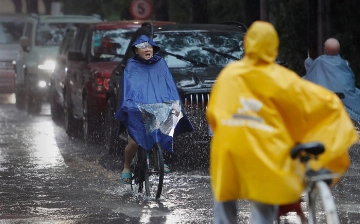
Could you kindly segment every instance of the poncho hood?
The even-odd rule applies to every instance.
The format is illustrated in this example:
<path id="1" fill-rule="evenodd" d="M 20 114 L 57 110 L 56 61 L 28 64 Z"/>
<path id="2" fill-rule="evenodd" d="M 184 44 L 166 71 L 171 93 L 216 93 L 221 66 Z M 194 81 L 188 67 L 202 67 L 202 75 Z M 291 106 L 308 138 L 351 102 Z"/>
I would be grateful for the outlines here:
<path id="1" fill-rule="evenodd" d="M 268 64 L 274 62 L 278 54 L 279 39 L 276 31 L 272 25 L 267 22 L 256 21 L 251 25 L 246 34 L 244 39 L 245 55 L 244 59 L 250 61 L 251 64 Z"/>
<path id="2" fill-rule="evenodd" d="M 160 51 L 160 48 L 152 39 L 145 35 L 141 35 L 131 46 L 133 52 L 135 55 L 135 47 L 136 49 L 135 45 L 142 43 L 147 42 L 153 46 L 153 51 L 154 55 Z"/>

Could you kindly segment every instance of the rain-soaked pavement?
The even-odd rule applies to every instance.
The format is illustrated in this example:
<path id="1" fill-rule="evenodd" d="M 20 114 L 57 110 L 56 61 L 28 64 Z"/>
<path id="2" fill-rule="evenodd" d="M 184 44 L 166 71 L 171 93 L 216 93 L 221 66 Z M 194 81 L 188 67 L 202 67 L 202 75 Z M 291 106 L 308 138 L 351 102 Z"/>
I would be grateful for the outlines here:
<path id="1" fill-rule="evenodd" d="M 54 123 L 51 119 L 49 105 L 45 104 L 42 113 L 37 116 L 30 116 L 26 112 L 17 110 L 14 104 L 14 96 L 10 94 L 0 94 L 0 223 L 62 223 L 66 224 L 79 223 L 211 223 L 213 214 L 212 207 L 213 201 L 211 191 L 208 166 L 190 167 L 168 163 L 172 171 L 166 175 L 162 198 L 158 201 L 146 200 L 142 195 L 132 193 L 129 187 L 120 182 L 119 177 L 122 168 L 122 164 L 119 158 L 109 155 L 104 146 L 97 144 L 86 144 L 80 139 L 68 137 L 59 123 Z M 352 164 L 347 174 L 333 190 L 342 223 L 360 223 L 360 194 L 359 190 L 360 180 L 360 147 L 354 147 L 351 151 Z M 249 223 L 249 210 L 247 202 L 241 201 L 239 205 L 239 223 Z M 296 223 L 296 218 L 294 214 L 290 214 L 282 219 L 280 223 Z"/>

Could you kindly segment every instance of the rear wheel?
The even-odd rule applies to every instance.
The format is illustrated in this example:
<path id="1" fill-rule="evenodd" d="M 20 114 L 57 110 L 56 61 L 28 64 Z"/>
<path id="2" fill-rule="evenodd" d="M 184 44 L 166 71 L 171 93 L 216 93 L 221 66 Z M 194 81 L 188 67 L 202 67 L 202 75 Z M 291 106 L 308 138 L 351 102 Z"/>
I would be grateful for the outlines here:
<path id="1" fill-rule="evenodd" d="M 39 96 L 30 89 L 28 89 L 26 97 L 26 111 L 30 114 L 38 114 L 41 112 L 42 102 L 41 97 Z M 30 88 L 29 86 L 28 88 Z"/>
<path id="2" fill-rule="evenodd" d="M 153 149 L 146 152 L 146 161 L 148 162 L 147 167 L 145 174 L 145 184 L 146 196 L 151 198 L 152 194 L 155 194 L 155 199 L 159 199 L 161 195 L 163 186 L 164 172 L 164 160 L 163 156 L 162 149 L 159 143 L 156 143 Z"/>
<path id="3" fill-rule="evenodd" d="M 64 129 L 68 136 L 74 136 L 79 133 L 77 133 L 80 125 L 78 120 L 74 118 L 72 111 L 70 96 L 65 92 L 65 96 L 64 97 L 65 101 L 64 106 Z"/>
<path id="4" fill-rule="evenodd" d="M 97 119 L 94 117 L 90 115 L 89 110 L 87 97 L 86 96 L 83 100 L 83 137 L 85 142 L 90 142 L 95 140 L 96 142 L 95 138 L 99 138 L 101 136 L 96 136 L 96 123 Z M 100 126 L 99 129 L 101 129 Z"/>
<path id="5" fill-rule="evenodd" d="M 333 197 L 329 188 L 327 184 L 323 181 L 318 181 L 313 188 L 309 194 L 308 199 L 309 223 L 327 223 L 338 224 L 340 223 L 336 209 L 335 203 Z M 318 214 L 325 214 L 325 218 L 324 216 Z"/>
<path id="6" fill-rule="evenodd" d="M 56 98 L 57 100 L 56 94 L 57 94 L 55 89 L 53 88 L 51 88 L 50 93 L 50 106 L 51 116 L 54 121 L 59 121 L 61 118 L 63 114 L 63 110 L 62 106 L 58 104 Z"/>
<path id="7" fill-rule="evenodd" d="M 25 95 L 23 91 L 18 88 L 16 88 L 15 93 L 16 104 L 16 108 L 19 110 L 24 110 L 25 108 Z"/>

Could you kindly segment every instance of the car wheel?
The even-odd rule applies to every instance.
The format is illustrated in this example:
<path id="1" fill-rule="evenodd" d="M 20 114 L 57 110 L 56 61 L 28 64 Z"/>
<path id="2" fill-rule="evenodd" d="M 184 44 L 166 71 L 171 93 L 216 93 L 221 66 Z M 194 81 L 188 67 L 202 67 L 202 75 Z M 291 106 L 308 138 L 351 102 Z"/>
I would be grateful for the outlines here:
<path id="1" fill-rule="evenodd" d="M 38 96 L 28 87 L 27 89 L 27 93 L 25 98 L 26 100 L 25 104 L 26 106 L 26 110 L 28 113 L 29 114 L 35 115 L 40 113 L 41 112 L 42 102 L 40 97 Z"/>
<path id="2" fill-rule="evenodd" d="M 98 119 L 96 119 L 90 115 L 89 110 L 87 97 L 86 96 L 83 100 L 83 120 L 82 118 L 83 124 L 83 138 L 85 142 L 90 142 L 95 140 L 95 141 L 99 139 L 95 132 L 96 130 L 96 126 L 95 121 Z"/>
<path id="3" fill-rule="evenodd" d="M 79 130 L 81 126 L 80 122 L 76 119 L 74 117 L 72 111 L 70 96 L 66 93 L 65 92 L 64 100 L 65 98 L 64 109 L 64 127 L 65 131 L 69 137 L 70 136 L 75 137 L 78 133 Z"/>
<path id="4" fill-rule="evenodd" d="M 120 142 L 118 136 L 117 137 L 118 129 L 118 123 L 114 117 L 114 111 L 115 113 L 113 97 L 112 97 L 107 100 L 105 116 L 105 120 L 104 124 L 105 128 L 104 132 L 105 136 L 105 144 L 107 149 L 110 154 L 114 155 L 121 154 Z"/>
<path id="5" fill-rule="evenodd" d="M 17 87 L 15 91 L 16 108 L 19 110 L 24 110 L 25 108 L 25 95 L 23 91 L 18 89 Z"/>
<path id="6" fill-rule="evenodd" d="M 51 88 L 50 93 L 50 106 L 51 116 L 53 120 L 53 121 L 57 121 L 61 120 L 63 113 L 63 108 L 57 103 L 56 96 L 56 90 L 53 88 Z"/>

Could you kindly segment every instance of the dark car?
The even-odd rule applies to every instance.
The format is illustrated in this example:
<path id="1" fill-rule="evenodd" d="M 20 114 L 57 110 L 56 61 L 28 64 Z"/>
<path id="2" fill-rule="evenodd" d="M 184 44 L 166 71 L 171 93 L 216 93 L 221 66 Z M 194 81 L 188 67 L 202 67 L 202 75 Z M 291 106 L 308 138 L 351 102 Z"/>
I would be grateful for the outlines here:
<path id="1" fill-rule="evenodd" d="M 105 98 L 112 70 L 122 61 L 128 45 L 136 29 L 145 21 L 133 20 L 131 21 L 115 21 L 81 25 L 78 29 L 71 48 L 68 53 L 67 72 L 63 90 L 65 126 L 66 133 L 70 135 L 76 135 L 81 132 L 85 141 L 92 140 L 102 142 L 103 115 L 106 108 L 106 102 Z M 153 21 L 156 25 L 167 24 L 171 24 L 172 22 Z"/>
<path id="2" fill-rule="evenodd" d="M 83 15 L 42 15 L 32 14 L 26 17 L 25 24 L 19 43 L 20 45 L 20 50 L 17 55 L 16 64 L 15 89 L 16 107 L 20 110 L 24 109 L 30 114 L 40 114 L 42 107 L 42 103 L 49 101 L 50 82 L 55 64 L 54 60 L 58 53 L 59 47 L 62 41 L 67 28 L 85 23 L 92 23 L 101 21 L 100 17 L 93 15 L 89 16 Z"/>
<path id="3" fill-rule="evenodd" d="M 20 49 L 19 41 L 22 34 L 23 29 L 27 15 L 23 14 L 0 14 L 0 93 L 15 93 L 15 72 L 13 62 L 17 57 L 17 55 Z"/>
<path id="4" fill-rule="evenodd" d="M 161 48 L 160 54 L 166 61 L 170 69 L 175 81 L 184 106 L 187 114 L 194 127 L 195 132 L 181 135 L 174 140 L 174 152 L 178 155 L 182 152 L 193 150 L 199 152 L 204 150 L 209 152 L 209 143 L 210 139 L 207 121 L 206 122 L 205 112 L 211 89 L 221 69 L 227 64 L 235 60 L 241 59 L 244 55 L 243 40 L 246 29 L 243 25 L 235 23 L 230 25 L 226 24 L 185 24 L 167 25 L 153 28 L 153 31 L 144 29 L 142 33 L 140 30 L 134 40 L 142 34 L 153 35 L 153 39 Z M 122 76 L 127 57 L 113 70 L 106 98 L 107 102 L 107 112 L 105 118 L 105 125 L 106 145 L 111 153 L 121 154 L 126 142 L 126 136 L 118 136 L 118 131 L 121 125 L 114 118 L 114 114 L 118 108 L 119 79 Z M 133 55 L 128 54 L 129 58 Z"/>
<path id="5" fill-rule="evenodd" d="M 67 54 L 70 48 L 77 30 L 77 26 L 72 26 L 67 29 L 62 42 L 59 48 L 58 56 L 55 59 L 55 65 L 54 70 L 51 76 L 50 95 L 50 106 L 52 119 L 55 121 L 59 121 L 63 114 L 64 108 L 64 90 L 67 71 Z"/>

